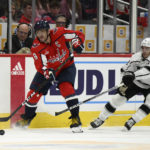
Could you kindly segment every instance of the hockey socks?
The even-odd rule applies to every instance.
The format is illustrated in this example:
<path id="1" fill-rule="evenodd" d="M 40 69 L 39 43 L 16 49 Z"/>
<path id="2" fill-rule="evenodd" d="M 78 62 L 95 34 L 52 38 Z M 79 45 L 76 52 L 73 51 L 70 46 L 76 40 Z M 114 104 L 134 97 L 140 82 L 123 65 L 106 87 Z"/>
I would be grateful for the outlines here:
<path id="1" fill-rule="evenodd" d="M 75 105 L 78 104 L 78 99 L 76 98 L 73 99 L 72 96 L 71 98 L 67 98 L 66 101 L 66 103 L 68 107 L 69 109 L 70 107 Z M 72 117 L 75 117 L 79 115 L 79 107 L 77 107 L 75 108 L 70 110 Z"/>
<path id="2" fill-rule="evenodd" d="M 78 100 L 75 96 L 75 91 L 71 83 L 67 82 L 62 82 L 59 86 L 60 91 L 61 95 L 65 98 L 67 106 L 68 106 L 69 109 L 70 107 L 75 105 L 78 104 Z M 79 114 L 79 107 L 77 107 L 75 108 L 71 110 L 70 110 L 72 117 L 77 117 Z"/>

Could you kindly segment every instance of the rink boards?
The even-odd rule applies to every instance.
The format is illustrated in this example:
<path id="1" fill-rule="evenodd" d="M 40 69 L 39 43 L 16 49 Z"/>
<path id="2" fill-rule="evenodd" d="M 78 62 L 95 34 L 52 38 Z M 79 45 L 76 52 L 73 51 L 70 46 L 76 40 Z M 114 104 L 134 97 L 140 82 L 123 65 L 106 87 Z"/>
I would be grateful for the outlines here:
<path id="1" fill-rule="evenodd" d="M 129 59 L 131 55 L 101 55 L 90 54 L 86 55 L 79 55 L 75 57 L 75 62 L 77 69 L 77 73 L 75 85 L 76 93 L 78 95 L 80 102 L 87 99 L 119 84 L 121 80 L 120 69 Z M 0 116 L 7 116 L 11 113 L 23 102 L 28 91 L 28 89 L 36 71 L 34 67 L 34 63 L 32 57 L 29 55 L 0 55 L 0 66 L 1 70 L 0 79 Z M 70 115 L 68 112 L 56 117 L 52 116 L 54 112 L 62 110 L 66 108 L 65 100 L 61 97 L 59 92 L 54 85 L 49 91 L 47 95 L 42 97 L 38 105 L 37 114 L 35 118 L 32 122 L 30 127 L 38 128 L 39 127 L 68 127 L 69 123 L 68 118 Z M 112 91 L 94 99 L 86 104 L 81 105 L 80 110 L 81 119 L 83 123 L 83 126 L 88 126 L 90 121 L 96 118 L 107 102 L 111 100 L 111 98 L 114 94 L 114 91 Z M 104 125 L 109 126 L 114 126 L 123 125 L 126 120 L 131 116 L 143 102 L 144 99 L 142 95 L 138 95 L 131 98 L 129 102 L 122 106 L 117 110 L 116 114 L 112 116 L 108 119 Z M 4 128 L 8 128 L 18 119 L 20 114 L 24 112 L 24 109 L 22 109 L 8 122 L 0 123 Z M 150 125 L 150 121 L 149 116 L 142 121 L 136 125 Z"/>

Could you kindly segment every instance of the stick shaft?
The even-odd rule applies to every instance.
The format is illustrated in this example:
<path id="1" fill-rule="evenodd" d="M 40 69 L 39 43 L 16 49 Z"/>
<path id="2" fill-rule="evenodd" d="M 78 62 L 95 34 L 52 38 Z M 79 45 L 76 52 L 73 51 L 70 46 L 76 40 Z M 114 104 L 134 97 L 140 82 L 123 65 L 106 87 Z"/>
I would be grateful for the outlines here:
<path id="1" fill-rule="evenodd" d="M 96 95 L 92 97 L 78 103 L 79 104 L 74 105 L 69 108 L 67 108 L 61 111 L 57 112 L 55 112 L 55 116 L 57 116 L 68 111 L 73 109 L 83 104 L 96 98 L 103 95 L 116 89 L 120 86 L 122 85 L 117 85 L 119 86 L 115 86 L 111 88 Z"/>

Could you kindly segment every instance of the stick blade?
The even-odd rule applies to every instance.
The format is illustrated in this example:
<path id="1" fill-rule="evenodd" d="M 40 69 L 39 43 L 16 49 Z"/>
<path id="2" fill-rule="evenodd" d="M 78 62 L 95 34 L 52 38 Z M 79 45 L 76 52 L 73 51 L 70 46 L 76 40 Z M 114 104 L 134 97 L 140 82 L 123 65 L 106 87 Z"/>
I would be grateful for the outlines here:
<path id="1" fill-rule="evenodd" d="M 9 120 L 11 118 L 9 117 L 2 117 L 4 118 L 0 118 L 0 122 L 5 122 Z"/>
<path id="2" fill-rule="evenodd" d="M 64 113 L 65 112 L 66 112 L 70 109 L 66 108 L 68 109 L 61 110 L 63 111 L 55 112 L 55 116 L 57 116 Z"/>
<path id="3" fill-rule="evenodd" d="M 55 116 L 58 116 L 60 113 L 59 112 L 55 112 Z"/>

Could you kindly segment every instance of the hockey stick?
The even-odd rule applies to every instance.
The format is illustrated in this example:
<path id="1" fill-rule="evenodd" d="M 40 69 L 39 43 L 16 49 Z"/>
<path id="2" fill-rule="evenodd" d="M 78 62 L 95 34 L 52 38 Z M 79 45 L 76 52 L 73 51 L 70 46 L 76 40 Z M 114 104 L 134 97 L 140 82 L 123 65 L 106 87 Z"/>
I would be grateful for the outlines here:
<path id="1" fill-rule="evenodd" d="M 115 86 L 111 88 L 96 95 L 92 97 L 78 103 L 79 104 L 74 105 L 69 108 L 67 108 L 61 111 L 57 112 L 55 112 L 55 116 L 57 116 L 66 112 L 69 110 L 71 110 L 83 104 L 96 98 L 103 95 L 116 89 L 122 85 L 124 84 L 120 84 L 120 85 Z"/>
<path id="2" fill-rule="evenodd" d="M 17 107 L 15 111 L 11 113 L 8 117 L 4 117 L 0 118 L 0 122 L 4 122 L 7 121 L 15 115 L 17 111 L 21 109 L 23 105 L 24 107 L 25 103 L 26 103 L 37 93 L 35 92 L 39 92 L 47 83 L 51 81 L 51 79 L 49 79 L 44 81 L 43 80 L 43 84 L 42 82 L 41 84 L 37 90 L 32 93 L 28 98 L 27 96 L 27 100 L 26 98 L 19 107 Z M 72 54 L 55 70 L 55 73 L 59 71 L 67 62 L 73 58 L 73 54 Z"/>

